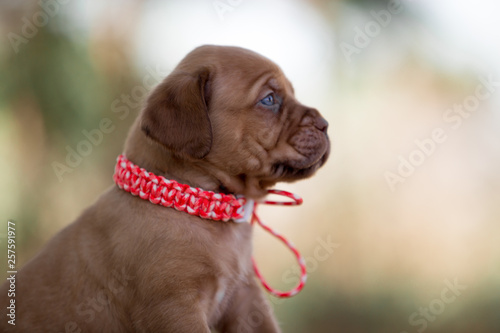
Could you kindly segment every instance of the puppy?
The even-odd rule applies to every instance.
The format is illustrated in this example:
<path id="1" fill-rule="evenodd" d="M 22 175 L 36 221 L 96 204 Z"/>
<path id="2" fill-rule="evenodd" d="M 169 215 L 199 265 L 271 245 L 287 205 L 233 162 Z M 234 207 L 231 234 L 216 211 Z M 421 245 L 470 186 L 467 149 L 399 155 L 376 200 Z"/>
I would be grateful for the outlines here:
<path id="1" fill-rule="evenodd" d="M 212 329 L 222 332 L 279 332 L 279 327 L 266 305 L 265 298 L 254 276 L 251 259 L 252 247 L 252 233 L 250 224 L 209 220 L 144 200 L 113 185 L 73 223 L 56 235 L 39 254 L 22 268 L 16 276 L 16 326 L 7 324 L 8 285 L 4 284 L 0 291 L 2 313 L 0 332 L 208 332 Z M 309 177 L 326 162 L 330 149 L 326 122 L 316 109 L 302 105 L 295 99 L 293 87 L 277 65 L 261 55 L 238 47 L 202 46 L 189 53 L 174 70 L 151 94 L 129 133 L 123 153 L 131 162 L 153 174 L 216 193 L 241 195 L 248 199 L 262 199 L 268 188 L 281 181 L 293 181 Z M 257 314 L 260 320 L 249 320 Z"/>

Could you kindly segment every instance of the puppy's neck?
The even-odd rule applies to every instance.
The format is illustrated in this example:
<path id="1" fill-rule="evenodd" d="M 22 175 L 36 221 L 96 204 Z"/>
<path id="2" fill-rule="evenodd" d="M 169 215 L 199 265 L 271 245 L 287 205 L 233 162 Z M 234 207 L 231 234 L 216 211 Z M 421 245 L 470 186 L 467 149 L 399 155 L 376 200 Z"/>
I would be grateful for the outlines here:
<path id="1" fill-rule="evenodd" d="M 157 175 L 194 187 L 198 187 L 208 191 L 228 194 L 243 195 L 248 198 L 255 199 L 263 197 L 266 193 L 266 188 L 263 187 L 259 179 L 242 175 L 230 175 L 225 171 L 217 168 L 203 159 L 194 159 L 177 156 L 162 145 L 146 137 L 139 127 L 138 120 L 132 127 L 126 142 L 124 153 L 127 158 L 135 164 L 142 168 Z"/>
<path id="2" fill-rule="evenodd" d="M 226 172 L 217 169 L 208 163 L 202 160 L 192 160 L 179 157 L 169 151 L 165 148 L 153 142 L 154 148 L 139 152 L 126 151 L 125 154 L 133 163 L 148 171 L 171 180 L 194 187 L 202 188 L 204 190 L 227 194 L 243 195 L 248 198 L 257 199 L 264 196 L 266 192 L 260 185 L 258 180 L 243 176 L 230 176 Z"/>
<path id="3" fill-rule="evenodd" d="M 253 177 L 246 175 L 231 175 L 224 171 L 210 166 L 206 168 L 211 171 L 210 172 L 221 185 L 222 187 L 226 189 L 225 193 L 239 194 L 244 196 L 250 199 L 259 199 L 263 197 L 267 194 L 267 189 L 269 186 L 264 187 L 262 183 L 259 178 Z M 274 185 L 274 183 L 268 185 Z"/>
<path id="4" fill-rule="evenodd" d="M 208 191 L 219 192 L 224 192 L 228 190 L 225 187 L 219 180 L 204 169 L 203 165 L 203 161 L 192 160 L 178 157 L 160 144 L 146 137 L 139 128 L 137 120 L 133 125 L 130 132 L 125 145 L 124 153 L 127 158 L 135 164 L 142 168 L 157 175 L 194 187 L 198 187 Z"/>

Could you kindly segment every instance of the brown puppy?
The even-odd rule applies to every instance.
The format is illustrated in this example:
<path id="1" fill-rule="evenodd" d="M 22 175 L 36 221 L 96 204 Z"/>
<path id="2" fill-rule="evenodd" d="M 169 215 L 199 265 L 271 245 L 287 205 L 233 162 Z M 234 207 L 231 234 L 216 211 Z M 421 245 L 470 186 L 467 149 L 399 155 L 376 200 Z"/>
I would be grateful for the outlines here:
<path id="1" fill-rule="evenodd" d="M 210 332 L 211 327 L 221 332 L 279 332 L 278 325 L 266 305 L 264 296 L 254 277 L 251 262 L 251 228 L 248 223 L 216 222 L 150 203 L 113 186 L 74 222 L 52 239 L 42 252 L 18 272 L 16 279 L 16 326 L 8 325 L 5 311 L 8 304 L 6 283 L 0 290 L 1 309 L 0 332 Z M 202 46 L 189 53 L 177 67 L 152 93 L 130 132 L 125 147 L 125 155 L 135 164 L 151 172 L 182 183 L 216 192 L 240 194 L 253 199 L 263 197 L 267 188 L 280 181 L 293 181 L 310 176 L 326 161 L 329 151 L 326 122 L 315 109 L 304 106 L 295 99 L 292 86 L 277 65 L 256 53 L 237 47 Z"/>

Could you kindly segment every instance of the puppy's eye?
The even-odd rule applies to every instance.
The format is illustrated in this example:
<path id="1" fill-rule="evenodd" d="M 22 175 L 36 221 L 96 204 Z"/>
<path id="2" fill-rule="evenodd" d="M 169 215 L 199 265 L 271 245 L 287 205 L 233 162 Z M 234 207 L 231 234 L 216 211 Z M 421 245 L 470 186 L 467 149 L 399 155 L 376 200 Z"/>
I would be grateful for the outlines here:
<path id="1" fill-rule="evenodd" d="M 274 94 L 269 94 L 259 102 L 266 106 L 273 106 L 275 103 L 275 99 L 273 95 Z"/>

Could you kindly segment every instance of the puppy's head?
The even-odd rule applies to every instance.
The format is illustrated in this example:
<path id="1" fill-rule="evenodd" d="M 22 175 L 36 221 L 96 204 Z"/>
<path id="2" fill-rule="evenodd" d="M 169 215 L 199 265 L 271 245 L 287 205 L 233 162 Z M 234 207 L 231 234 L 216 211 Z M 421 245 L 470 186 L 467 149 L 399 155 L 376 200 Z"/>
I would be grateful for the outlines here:
<path id="1" fill-rule="evenodd" d="M 220 46 L 202 46 L 189 53 L 175 69 L 151 94 L 139 118 L 140 128 L 145 135 L 165 148 L 177 158 L 184 160 L 211 174 L 229 192 L 251 196 L 263 195 L 265 189 L 280 181 L 292 181 L 311 176 L 327 159 L 330 147 L 327 132 L 328 124 L 316 109 L 304 106 L 295 99 L 293 88 L 278 66 L 266 58 L 246 49 Z"/>

